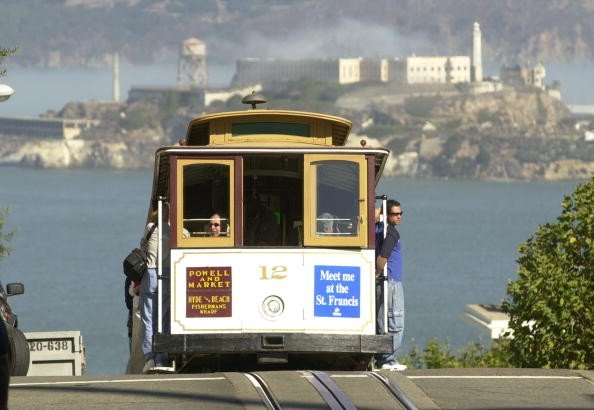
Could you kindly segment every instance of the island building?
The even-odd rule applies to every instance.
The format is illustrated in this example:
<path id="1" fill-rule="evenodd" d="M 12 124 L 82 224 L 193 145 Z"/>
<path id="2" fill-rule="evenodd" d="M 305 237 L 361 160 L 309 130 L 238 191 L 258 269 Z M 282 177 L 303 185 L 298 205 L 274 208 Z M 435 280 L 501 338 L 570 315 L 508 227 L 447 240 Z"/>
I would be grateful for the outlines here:
<path id="1" fill-rule="evenodd" d="M 165 99 L 169 93 L 175 92 L 183 101 L 193 100 L 206 108 L 216 100 L 224 102 L 237 95 L 245 95 L 254 90 L 259 91 L 264 87 L 274 87 L 288 82 L 306 78 L 344 85 L 360 83 L 388 83 L 408 85 L 423 84 L 461 84 L 471 82 L 471 60 L 469 56 L 418 56 L 414 55 L 403 58 L 373 58 L 351 57 L 316 59 L 241 58 L 236 61 L 236 71 L 228 89 L 209 89 L 207 85 L 207 76 L 206 69 L 207 51 L 205 43 L 195 37 L 182 41 L 179 54 L 177 86 L 132 86 L 127 97 L 129 102 L 146 99 Z M 473 53 L 475 64 L 480 64 L 480 30 L 477 23 L 478 36 L 473 41 L 477 48 Z M 474 70 L 482 73 L 482 68 Z"/>
<path id="2" fill-rule="evenodd" d="M 178 83 L 177 87 L 133 86 L 129 92 L 128 101 L 147 99 L 163 99 L 171 92 L 175 92 L 183 101 L 191 99 L 206 107 L 218 100 L 224 102 L 236 95 L 244 95 L 252 90 L 260 91 L 262 87 L 271 88 L 296 80 L 311 79 L 343 85 L 362 83 L 386 83 L 402 85 L 456 84 L 465 92 L 475 93 L 492 92 L 501 89 L 501 82 L 484 80 L 482 62 L 482 35 L 479 23 L 475 22 L 473 26 L 472 39 L 472 49 L 470 55 L 431 56 L 421 56 L 413 55 L 401 58 L 376 58 L 348 57 L 317 59 L 286 59 L 247 57 L 236 60 L 236 70 L 229 88 L 213 90 L 208 88 L 206 70 L 207 51 L 205 43 L 195 38 L 190 38 L 183 41 L 179 51 Z"/>
<path id="3" fill-rule="evenodd" d="M 504 65 L 500 67 L 500 79 L 503 84 L 517 88 L 524 87 L 531 87 L 543 90 L 547 94 L 551 97 L 561 101 L 561 90 L 559 82 L 555 81 L 552 85 L 546 85 L 544 80 L 546 75 L 545 67 L 540 63 L 533 66 L 522 66 L 518 64 L 508 66 Z"/>
<path id="4" fill-rule="evenodd" d="M 236 61 L 236 71 L 231 86 L 244 87 L 254 83 L 259 83 L 265 86 L 273 86 L 295 80 L 306 78 L 340 84 L 348 84 L 372 82 L 400 84 L 462 84 L 483 82 L 482 51 L 482 36 L 479 23 L 475 22 L 473 26 L 471 57 L 462 55 L 442 56 L 409 56 L 402 58 L 364 58 L 302 59 L 298 60 L 267 58 L 242 58 Z M 478 91 L 494 91 L 496 87 L 485 84 L 471 88 Z"/>
<path id="5" fill-rule="evenodd" d="M 518 65 L 501 67 L 500 81 L 484 80 L 482 63 L 482 35 L 479 23 L 475 22 L 473 26 L 471 56 L 460 55 L 444 56 L 410 56 L 402 58 L 346 58 L 293 60 L 266 58 L 242 58 L 236 61 L 236 72 L 229 87 L 218 89 L 208 88 L 207 75 L 207 48 L 204 42 L 194 37 L 181 41 L 176 86 L 132 86 L 128 94 L 128 102 L 151 99 L 162 100 L 175 93 L 182 103 L 193 102 L 206 108 L 216 101 L 225 102 L 236 96 L 242 97 L 253 91 L 259 92 L 265 87 L 275 86 L 289 81 L 307 78 L 340 84 L 373 83 L 386 83 L 406 85 L 454 84 L 463 92 L 474 93 L 493 92 L 501 89 L 504 83 L 512 86 L 527 85 L 544 89 L 552 96 L 560 99 L 559 87 L 546 88 L 544 84 L 545 69 L 542 64 L 526 68 Z M 0 134 L 13 134 L 40 137 L 71 139 L 77 137 L 82 129 L 96 125 L 95 121 L 83 119 L 0 118 Z M 113 54 L 113 101 L 119 104 L 119 55 Z"/>
<path id="6" fill-rule="evenodd" d="M 466 83 L 470 82 L 471 76 L 470 58 L 467 56 L 443 56 L 423 57 L 414 55 L 401 60 L 397 59 L 390 62 L 389 82 L 399 84 L 445 84 Z"/>
<path id="7" fill-rule="evenodd" d="M 522 85 L 527 85 L 542 89 L 545 89 L 544 79 L 546 75 L 545 67 L 541 64 L 538 64 L 532 67 L 522 67 L 518 64 L 511 66 L 501 66 L 500 71 L 500 77 L 502 82 L 506 84 L 519 86 Z"/>
<path id="8" fill-rule="evenodd" d="M 466 56 L 413 56 L 392 59 L 382 58 L 378 59 L 362 58 L 310 59 L 299 60 L 250 58 L 244 58 L 237 60 L 236 71 L 231 84 L 236 87 L 243 87 L 256 82 L 268 86 L 274 86 L 291 81 L 307 78 L 339 84 L 367 83 L 372 82 L 404 84 L 460 83 L 470 82 L 470 58 Z"/>
<path id="9" fill-rule="evenodd" d="M 97 126 L 100 122 L 99 120 L 81 119 L 49 118 L 21 117 L 0 117 L 0 134 L 9 135 L 22 136 L 32 138 L 64 139 L 69 140 L 78 137 L 82 130 Z"/>

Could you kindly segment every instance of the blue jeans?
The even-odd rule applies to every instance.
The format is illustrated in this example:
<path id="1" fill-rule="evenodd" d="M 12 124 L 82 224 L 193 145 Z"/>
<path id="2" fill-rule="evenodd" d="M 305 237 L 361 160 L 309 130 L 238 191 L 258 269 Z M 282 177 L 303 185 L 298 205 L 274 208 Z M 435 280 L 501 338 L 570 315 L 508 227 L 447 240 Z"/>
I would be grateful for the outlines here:
<path id="1" fill-rule="evenodd" d="M 387 320 L 388 328 L 388 333 L 393 336 L 393 353 L 377 355 L 375 360 L 381 364 L 396 362 L 395 352 L 401 347 L 404 327 L 404 303 L 403 286 L 401 281 L 397 281 L 387 280 L 387 294 L 388 316 Z M 384 325 L 383 284 L 378 283 L 376 291 L 376 298 L 377 314 L 376 318 L 377 328 L 377 334 L 386 334 Z"/>
<path id="2" fill-rule="evenodd" d="M 140 288 L 140 312 L 143 325 L 142 346 L 142 350 L 147 360 L 154 358 L 157 365 L 166 365 L 166 356 L 161 354 L 154 356 L 152 348 L 153 335 L 157 332 L 158 308 L 157 279 L 157 271 L 153 268 L 149 268 L 142 280 Z M 162 314 L 163 324 L 162 331 L 169 334 L 169 279 L 164 279 L 162 283 L 163 294 L 162 303 Z M 168 277 L 168 271 L 164 274 Z"/>

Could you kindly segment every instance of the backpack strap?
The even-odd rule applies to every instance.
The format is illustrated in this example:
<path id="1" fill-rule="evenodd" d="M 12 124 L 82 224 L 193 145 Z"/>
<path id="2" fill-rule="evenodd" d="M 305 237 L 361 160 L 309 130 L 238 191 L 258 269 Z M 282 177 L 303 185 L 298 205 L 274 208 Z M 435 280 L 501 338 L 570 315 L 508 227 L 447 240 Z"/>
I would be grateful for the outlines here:
<path id="1" fill-rule="evenodd" d="M 149 242 L 148 241 L 155 229 L 156 229 L 157 225 L 158 224 L 154 223 L 149 230 L 147 234 L 144 239 L 145 239 L 145 242 Z"/>

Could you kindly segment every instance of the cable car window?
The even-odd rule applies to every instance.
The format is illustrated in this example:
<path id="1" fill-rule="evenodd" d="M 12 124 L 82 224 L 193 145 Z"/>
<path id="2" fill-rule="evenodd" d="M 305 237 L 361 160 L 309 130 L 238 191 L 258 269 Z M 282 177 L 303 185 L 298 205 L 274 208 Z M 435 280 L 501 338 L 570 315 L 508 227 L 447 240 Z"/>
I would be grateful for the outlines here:
<path id="1" fill-rule="evenodd" d="M 253 123 L 238 123 L 232 124 L 232 136 L 237 137 L 249 135 L 288 135 L 304 137 L 310 137 L 310 126 L 307 124 L 274 122 L 255 122 Z"/>
<path id="2" fill-rule="evenodd" d="M 316 169 L 316 202 L 315 206 L 316 222 L 316 229 L 315 233 L 316 237 L 331 236 L 357 236 L 359 227 L 357 221 L 359 213 L 358 207 L 359 193 L 359 164 L 345 161 L 321 161 L 313 164 Z"/>
<path id="3" fill-rule="evenodd" d="M 178 226 L 184 227 L 179 231 L 178 241 L 181 245 L 190 246 L 230 246 L 233 242 L 232 234 L 233 222 L 231 218 L 233 210 L 232 202 L 233 160 L 179 160 L 178 165 L 178 173 L 181 177 L 178 183 Z"/>
<path id="4" fill-rule="evenodd" d="M 366 163 L 364 157 L 355 155 L 323 156 L 329 159 L 317 159 L 322 155 L 308 155 L 306 159 L 306 198 L 303 206 L 309 211 L 305 213 L 305 218 L 309 219 L 305 233 L 309 245 L 364 246 L 366 242 L 366 231 L 362 225 L 366 219 Z"/>

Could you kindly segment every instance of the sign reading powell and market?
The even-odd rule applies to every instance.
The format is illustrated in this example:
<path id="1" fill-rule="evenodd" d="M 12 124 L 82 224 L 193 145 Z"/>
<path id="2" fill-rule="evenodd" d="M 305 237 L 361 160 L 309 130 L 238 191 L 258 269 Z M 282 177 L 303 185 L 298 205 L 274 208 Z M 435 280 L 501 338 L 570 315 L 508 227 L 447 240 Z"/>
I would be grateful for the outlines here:
<path id="1" fill-rule="evenodd" d="M 186 293 L 187 297 L 186 306 L 186 317 L 232 317 L 232 280 L 231 267 L 188 267 L 186 270 Z"/>

